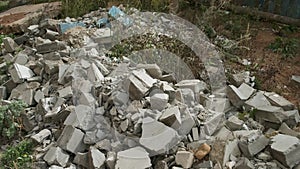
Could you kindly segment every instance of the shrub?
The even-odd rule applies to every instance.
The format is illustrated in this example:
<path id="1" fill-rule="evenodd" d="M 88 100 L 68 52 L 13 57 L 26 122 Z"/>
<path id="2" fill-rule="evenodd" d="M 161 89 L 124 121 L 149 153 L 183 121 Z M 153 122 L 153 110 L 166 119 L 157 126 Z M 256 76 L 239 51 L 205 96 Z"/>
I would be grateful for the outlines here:
<path id="1" fill-rule="evenodd" d="M 26 104 L 22 101 L 14 101 L 9 104 L 0 106 L 0 133 L 3 137 L 7 137 L 9 139 L 13 138 L 17 132 L 18 131 L 20 131 L 20 125 L 21 127 L 20 120 L 20 116 L 22 111 L 24 111 L 24 109 L 26 106 Z"/>

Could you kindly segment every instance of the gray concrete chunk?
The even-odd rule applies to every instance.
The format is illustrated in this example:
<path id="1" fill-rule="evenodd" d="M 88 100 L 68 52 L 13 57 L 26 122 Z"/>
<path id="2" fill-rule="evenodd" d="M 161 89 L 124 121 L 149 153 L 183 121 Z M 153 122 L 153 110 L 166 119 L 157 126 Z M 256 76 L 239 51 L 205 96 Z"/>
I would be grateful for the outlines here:
<path id="1" fill-rule="evenodd" d="M 66 45 L 64 43 L 57 41 L 52 41 L 54 42 L 40 44 L 36 46 L 37 52 L 42 54 L 45 53 L 53 52 L 66 49 Z"/>
<path id="2" fill-rule="evenodd" d="M 256 168 L 254 166 L 250 161 L 250 160 L 244 157 L 242 157 L 236 164 L 234 167 L 236 169 L 252 169 Z"/>
<path id="3" fill-rule="evenodd" d="M 153 79 L 152 77 L 148 75 L 144 69 L 139 69 L 141 70 L 135 70 L 132 72 L 135 77 L 137 78 L 148 88 L 152 87 L 153 84 L 156 83 L 157 80 Z"/>
<path id="4" fill-rule="evenodd" d="M 73 87 L 70 86 L 66 87 L 60 90 L 58 90 L 59 96 L 60 97 L 65 98 L 69 98 L 73 96 L 73 93 L 72 88 Z"/>
<path id="5" fill-rule="evenodd" d="M 15 63 L 22 65 L 25 65 L 28 61 L 29 57 L 28 59 L 28 55 L 22 52 L 19 52 L 16 56 Z"/>
<path id="6" fill-rule="evenodd" d="M 5 37 L 7 38 L 3 38 L 3 42 L 5 50 L 10 53 L 14 52 L 18 46 L 15 41 L 11 38 L 9 37 Z"/>
<path id="7" fill-rule="evenodd" d="M 74 163 L 83 167 L 88 168 L 89 166 L 89 161 L 88 152 L 83 153 L 79 152 L 77 152 L 75 157 L 73 161 L 73 163 Z"/>
<path id="8" fill-rule="evenodd" d="M 153 110 L 157 110 L 161 111 L 167 107 L 167 104 L 169 100 L 169 96 L 167 94 L 161 93 L 157 93 L 150 97 L 150 101 L 151 109 Z"/>
<path id="9" fill-rule="evenodd" d="M 30 137 L 32 138 L 32 139 L 39 143 L 42 143 L 42 141 L 51 136 L 51 131 L 47 129 L 44 129 L 42 130 L 38 133 Z"/>
<path id="10" fill-rule="evenodd" d="M 88 76 L 88 78 L 91 82 L 96 83 L 94 82 L 98 82 L 98 83 L 104 80 L 104 76 L 103 75 L 98 68 L 93 62 L 87 72 Z"/>
<path id="11" fill-rule="evenodd" d="M 286 111 L 295 109 L 295 106 L 289 101 L 283 97 L 273 92 L 265 92 L 264 94 L 268 99 L 271 103 L 272 105 L 281 107 Z"/>
<path id="12" fill-rule="evenodd" d="M 134 100 L 139 100 L 144 97 L 146 93 L 149 89 L 138 79 L 134 76 L 130 76 L 128 79 L 127 85 L 124 86 L 125 89 L 128 89 L 130 96 L 131 99 Z"/>
<path id="13" fill-rule="evenodd" d="M 271 153 L 272 157 L 279 161 L 284 165 L 287 167 L 292 168 L 300 162 L 300 140 L 296 137 L 291 136 L 287 135 L 279 134 L 272 138 L 271 151 Z"/>
<path id="14" fill-rule="evenodd" d="M 227 95 L 229 99 L 234 106 L 239 108 L 239 107 L 243 105 L 244 103 L 248 98 L 248 96 L 245 96 L 244 93 L 242 93 L 239 89 L 232 85 L 229 85 L 228 88 L 227 93 L 228 91 Z M 246 91 L 245 93 L 247 93 Z"/>
<path id="15" fill-rule="evenodd" d="M 288 117 L 284 114 L 284 110 L 280 107 L 272 106 L 264 106 L 262 107 L 256 107 L 255 116 L 255 117 L 258 121 L 261 120 L 276 123 L 282 123 Z"/>
<path id="16" fill-rule="evenodd" d="M 231 116 L 231 118 L 230 116 L 226 122 L 226 126 L 232 131 L 236 130 L 240 130 L 242 127 L 244 123 L 244 122 L 237 117 L 235 116 Z"/>
<path id="17" fill-rule="evenodd" d="M 92 146 L 91 146 L 89 150 L 90 166 L 87 168 L 96 169 L 103 167 L 104 164 L 106 159 L 104 154 L 96 148 Z"/>
<path id="18" fill-rule="evenodd" d="M 57 164 L 63 167 L 65 167 L 67 164 L 69 160 L 69 155 L 59 147 L 51 147 L 46 154 L 43 159 L 50 165 L 55 164 Z"/>
<path id="19" fill-rule="evenodd" d="M 176 154 L 175 158 L 176 164 L 182 166 L 184 168 L 190 168 L 192 166 L 194 158 L 194 154 L 192 152 L 186 151 L 178 151 Z"/>
<path id="20" fill-rule="evenodd" d="M 197 79 L 193 79 L 189 80 L 183 80 L 176 84 L 175 86 L 181 88 L 181 89 L 185 88 L 189 88 L 190 89 L 196 94 L 198 94 L 198 93 L 207 89 L 207 87 L 206 83 Z"/>
<path id="21" fill-rule="evenodd" d="M 75 127 L 77 127 L 81 129 L 86 131 L 91 129 L 96 125 L 94 121 L 94 113 L 91 108 L 90 106 L 83 105 L 80 105 L 76 106 L 74 111 L 68 116 L 64 123 L 66 125 L 71 125 Z"/>
<path id="22" fill-rule="evenodd" d="M 205 133 L 209 136 L 213 135 L 214 133 L 222 127 L 225 121 L 225 117 L 224 113 L 214 112 L 213 111 L 213 115 L 207 119 L 204 123 L 204 129 Z"/>
<path id="23" fill-rule="evenodd" d="M 252 134 L 244 136 L 244 138 L 239 142 L 239 146 L 242 152 L 245 156 L 250 158 L 251 157 L 255 155 L 261 151 L 269 144 L 269 140 L 266 136 L 262 135 L 259 136 L 255 134 Z"/>
<path id="24" fill-rule="evenodd" d="M 139 141 L 141 145 L 142 145 L 147 148 L 158 153 L 162 153 L 174 146 L 175 144 L 178 140 L 177 132 L 173 129 L 167 126 L 162 123 L 155 120 L 149 117 L 143 119 L 142 130 L 142 135 Z"/>
<path id="25" fill-rule="evenodd" d="M 80 130 L 71 126 L 67 125 L 69 126 L 65 126 L 65 127 L 57 142 L 58 145 L 65 150 L 66 150 L 75 154 L 78 152 L 80 152 L 84 151 L 86 147 L 85 146 L 83 143 L 84 133 Z"/>
<path id="26" fill-rule="evenodd" d="M 33 77 L 34 75 L 33 71 L 27 67 L 16 63 L 13 66 L 13 68 L 9 70 L 10 73 L 14 82 L 16 83 L 20 83 L 24 81 L 23 80 Z"/>
<path id="27" fill-rule="evenodd" d="M 180 112 L 178 106 L 175 106 L 168 108 L 164 110 L 162 115 L 159 119 L 159 121 L 163 122 L 166 125 L 175 129 L 178 129 L 181 125 L 181 117 Z"/>
<path id="28" fill-rule="evenodd" d="M 296 126 L 298 126 L 296 125 L 300 122 L 300 118 L 299 111 L 297 110 L 293 110 L 289 111 L 285 111 L 283 114 L 287 117 L 284 121 L 288 126 L 292 128 Z"/>
<path id="29" fill-rule="evenodd" d="M 144 148 L 140 147 L 135 147 L 130 149 L 118 152 L 117 155 L 117 162 L 115 168 L 120 169 L 134 169 L 141 168 L 139 169 L 151 167 L 151 161 L 149 155 Z"/>
<path id="30" fill-rule="evenodd" d="M 270 106 L 271 104 L 268 100 L 264 95 L 262 91 L 257 92 L 252 98 L 251 98 L 245 102 L 245 107 L 247 111 L 251 109 L 252 108 L 254 108 L 266 106 Z"/>
<path id="31" fill-rule="evenodd" d="M 250 86 L 245 83 L 242 84 L 238 87 L 240 88 L 238 88 L 241 93 L 245 96 L 246 100 L 250 98 L 250 97 L 256 90 Z"/>
<path id="32" fill-rule="evenodd" d="M 145 69 L 148 74 L 153 78 L 158 79 L 160 79 L 162 75 L 162 71 L 161 71 L 159 66 L 156 64 L 139 64 L 135 67 Z"/>

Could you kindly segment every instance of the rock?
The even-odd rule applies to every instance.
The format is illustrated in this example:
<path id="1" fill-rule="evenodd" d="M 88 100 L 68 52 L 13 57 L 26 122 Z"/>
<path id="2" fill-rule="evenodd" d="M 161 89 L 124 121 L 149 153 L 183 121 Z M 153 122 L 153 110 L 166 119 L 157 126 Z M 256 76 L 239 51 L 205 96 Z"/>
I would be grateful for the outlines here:
<path id="1" fill-rule="evenodd" d="M 117 156 L 118 155 L 114 152 L 107 152 L 106 164 L 109 169 L 114 169 L 115 167 Z"/>
<path id="2" fill-rule="evenodd" d="M 193 140 L 196 141 L 200 140 L 199 133 L 199 131 L 197 127 L 193 127 L 192 130 Z"/>
<path id="3" fill-rule="evenodd" d="M 263 92 L 261 91 L 258 92 L 251 98 L 245 102 L 245 107 L 247 112 L 248 111 L 252 108 L 262 107 L 267 106 L 271 106 L 271 104 L 266 97 L 265 97 Z"/>
<path id="4" fill-rule="evenodd" d="M 251 162 L 249 161 L 250 160 L 244 157 L 242 157 L 236 164 L 234 167 L 234 169 L 254 169 L 255 168 Z"/>
<path id="5" fill-rule="evenodd" d="M 245 83 L 244 83 L 240 85 L 238 89 L 241 93 L 245 96 L 246 100 L 250 98 L 254 93 L 256 90 L 250 86 Z"/>
<path id="6" fill-rule="evenodd" d="M 43 159 L 50 165 L 55 164 L 57 164 L 64 167 L 66 166 L 69 160 L 69 155 L 65 152 L 59 147 L 51 147 L 45 155 Z"/>
<path id="7" fill-rule="evenodd" d="M 178 139 L 177 132 L 173 129 L 167 126 L 162 123 L 155 120 L 149 117 L 147 117 L 143 119 L 142 128 L 142 135 L 140 139 L 139 140 L 140 144 L 144 146 L 144 147 L 157 153 L 162 153 L 174 146 L 176 142 L 177 144 Z"/>
<path id="8" fill-rule="evenodd" d="M 176 154 L 175 158 L 176 164 L 182 166 L 184 168 L 190 168 L 192 166 L 194 158 L 194 154 L 188 151 L 178 151 Z"/>
<path id="9" fill-rule="evenodd" d="M 19 52 L 16 56 L 15 63 L 22 65 L 25 65 L 28 61 L 29 60 L 28 55 L 22 52 Z"/>
<path id="10" fill-rule="evenodd" d="M 222 127 L 219 131 L 214 134 L 215 139 L 220 140 L 226 141 L 227 140 L 231 140 L 235 137 L 233 137 L 233 133 L 224 126 L 225 127 Z"/>
<path id="11" fill-rule="evenodd" d="M 66 150 L 75 154 L 78 152 L 80 152 L 84 151 L 86 147 L 83 143 L 84 133 L 80 130 L 71 126 L 67 125 L 64 129 L 61 135 L 57 141 L 57 144 L 62 148 L 65 150 Z"/>
<path id="12" fill-rule="evenodd" d="M 40 44 L 36 46 L 37 52 L 42 54 L 47 53 L 53 52 L 66 49 L 67 48 L 65 44 L 59 41 L 52 41 L 54 42 Z"/>
<path id="13" fill-rule="evenodd" d="M 152 87 L 155 82 L 156 84 L 156 80 L 152 78 L 152 77 L 148 75 L 144 69 L 139 69 L 141 70 L 136 70 L 132 71 L 133 75 L 137 78 L 148 88 Z"/>
<path id="14" fill-rule="evenodd" d="M 285 116 L 284 111 L 281 107 L 269 106 L 264 106 L 262 107 L 256 107 L 255 115 L 255 119 L 259 121 L 266 121 L 279 124 L 283 122 L 286 118 L 287 120 L 286 114 Z"/>
<path id="15" fill-rule="evenodd" d="M 192 79 L 190 80 L 183 80 L 176 84 L 175 86 L 181 89 L 187 88 L 192 90 L 196 95 L 200 93 L 202 91 L 206 90 L 207 88 L 207 87 L 206 83 L 197 79 Z"/>
<path id="16" fill-rule="evenodd" d="M 242 127 L 244 123 L 244 122 L 237 117 L 235 116 L 231 116 L 226 122 L 226 126 L 232 131 L 236 130 L 240 130 Z"/>
<path id="17" fill-rule="evenodd" d="M 248 135 L 244 135 L 240 142 L 239 141 L 239 146 L 241 150 L 242 153 L 247 157 L 252 157 L 261 151 L 269 144 L 269 140 L 266 136 L 257 134 L 258 133 L 251 133 Z"/>
<path id="18" fill-rule="evenodd" d="M 74 163 L 80 166 L 87 168 L 89 167 L 89 161 L 88 152 L 83 153 L 79 152 L 77 152 L 75 157 L 73 161 L 73 163 Z"/>
<path id="19" fill-rule="evenodd" d="M 6 61 L 4 62 L 8 62 L 8 63 L 13 61 L 14 57 L 11 53 L 8 53 L 2 56 L 2 58 Z"/>
<path id="20" fill-rule="evenodd" d="M 151 108 L 152 110 L 156 110 L 161 111 L 167 107 L 167 104 L 169 100 L 169 96 L 167 94 L 161 93 L 157 93 L 150 97 L 150 102 Z"/>
<path id="21" fill-rule="evenodd" d="M 195 124 L 195 122 L 190 112 L 189 111 L 188 107 L 186 105 L 178 107 L 180 108 L 181 120 L 181 124 L 179 128 L 177 130 L 179 135 L 186 135 L 190 132 L 192 128 Z"/>
<path id="22" fill-rule="evenodd" d="M 280 162 L 285 166 L 291 168 L 292 168 L 297 165 L 300 161 L 300 140 L 297 138 L 292 136 L 280 134 L 274 136 L 271 141 L 272 141 L 271 148 L 271 156 Z"/>
<path id="23" fill-rule="evenodd" d="M 300 133 L 295 131 L 290 128 L 289 127 L 286 123 L 282 123 L 278 130 L 279 130 L 280 133 L 292 136 L 297 137 L 300 139 Z"/>
<path id="24" fill-rule="evenodd" d="M 31 69 L 30 69 L 25 66 L 15 63 L 13 66 L 13 68 L 9 70 L 10 75 L 11 73 L 12 78 L 15 83 L 20 83 L 24 81 L 22 80 L 25 80 L 34 76 L 34 74 Z"/>
<path id="25" fill-rule="evenodd" d="M 198 148 L 198 150 L 194 153 L 196 154 L 194 154 L 196 158 L 200 160 L 204 158 L 211 150 L 211 148 L 208 144 L 204 143 Z"/>
<path id="26" fill-rule="evenodd" d="M 103 75 L 98 68 L 93 62 L 87 72 L 88 76 L 88 79 L 93 83 L 99 83 L 104 80 L 104 76 Z"/>
<path id="27" fill-rule="evenodd" d="M 137 78 L 135 76 L 131 75 L 127 80 L 128 81 L 124 83 L 126 84 L 124 87 L 126 91 L 126 88 L 129 93 L 131 99 L 134 100 L 139 100 L 143 97 L 144 97 L 146 93 L 149 89 Z"/>
<path id="28" fill-rule="evenodd" d="M 120 106 L 120 107 L 124 105 L 126 106 L 129 100 L 129 96 L 128 93 L 121 91 L 115 91 L 117 92 L 113 92 L 111 98 L 115 106 Z"/>
<path id="29" fill-rule="evenodd" d="M 291 80 L 295 82 L 296 84 L 300 85 L 300 76 L 298 76 L 292 75 L 292 76 Z"/>
<path id="30" fill-rule="evenodd" d="M 159 66 L 156 64 L 139 64 L 135 67 L 142 69 L 145 69 L 148 74 L 153 78 L 158 79 L 160 79 L 162 75 L 162 71 L 161 71 Z"/>
<path id="31" fill-rule="evenodd" d="M 225 118 L 224 113 L 216 112 L 212 112 L 211 110 L 212 115 L 207 119 L 206 120 L 204 123 L 204 130 L 206 134 L 210 136 L 212 135 L 223 126 L 224 122 L 225 122 Z"/>
<path id="32" fill-rule="evenodd" d="M 286 111 L 282 113 L 287 117 L 284 121 L 288 126 L 292 128 L 296 126 L 298 126 L 296 125 L 300 122 L 300 118 L 299 111 L 297 110 L 289 110 L 291 111 Z"/>
<path id="33" fill-rule="evenodd" d="M 71 86 L 67 86 L 69 87 L 66 87 L 60 90 L 58 90 L 59 96 L 60 97 L 65 98 L 69 98 L 73 96 L 73 92 Z"/>
<path id="34" fill-rule="evenodd" d="M 225 98 L 218 98 L 212 97 L 214 98 L 210 98 L 206 99 L 204 104 L 206 109 L 218 112 L 224 112 L 224 113 L 228 112 L 231 108 L 230 102 L 229 99 Z"/>
<path id="35" fill-rule="evenodd" d="M 229 85 L 228 88 L 227 93 L 228 91 L 227 96 L 232 104 L 236 107 L 238 108 L 243 105 L 245 101 L 250 97 L 246 95 L 243 93 L 249 93 L 247 92 L 251 93 L 248 91 L 243 91 L 243 92 L 239 90 L 239 89 L 232 85 Z"/>
<path id="36" fill-rule="evenodd" d="M 101 152 L 96 148 L 92 146 L 91 148 L 90 146 L 89 152 L 90 164 L 89 162 L 90 166 L 87 168 L 92 168 L 92 169 L 96 168 L 100 168 L 103 167 L 104 164 L 106 159 L 104 154 Z"/>
<path id="37" fill-rule="evenodd" d="M 4 39 L 3 37 L 3 42 L 5 50 L 10 53 L 14 52 L 18 46 L 15 41 L 11 38 L 9 37 L 5 37 Z"/>
<path id="38" fill-rule="evenodd" d="M 38 133 L 32 136 L 31 135 L 31 139 L 35 140 L 37 143 L 42 143 L 42 141 L 46 139 L 46 138 L 51 136 L 51 131 L 47 129 L 44 129 L 42 130 Z"/>
<path id="39" fill-rule="evenodd" d="M 190 107 L 193 107 L 195 104 L 195 95 L 193 91 L 191 89 L 187 88 L 182 88 L 184 89 L 178 89 L 176 92 L 175 96 L 176 100 L 178 100 L 180 102 L 184 103 Z"/>
<path id="40" fill-rule="evenodd" d="M 281 96 L 273 92 L 265 92 L 264 94 L 270 102 L 272 105 L 277 106 L 282 108 L 286 111 L 292 110 L 295 109 L 295 106 L 290 102 Z"/>
<path id="41" fill-rule="evenodd" d="M 168 108 L 164 110 L 162 115 L 159 119 L 159 121 L 170 127 L 172 127 L 174 129 L 178 129 L 181 125 L 181 118 L 180 111 L 178 107 L 179 106 L 174 106 L 169 108 Z"/>
<path id="42" fill-rule="evenodd" d="M 139 169 L 151 167 L 151 161 L 146 150 L 141 147 L 135 147 L 133 148 L 118 152 L 117 155 L 117 160 L 115 168 L 122 169 Z"/>
<path id="43" fill-rule="evenodd" d="M 0 98 L 1 100 L 5 100 L 7 98 L 7 94 L 6 87 L 4 86 L 0 86 Z"/>

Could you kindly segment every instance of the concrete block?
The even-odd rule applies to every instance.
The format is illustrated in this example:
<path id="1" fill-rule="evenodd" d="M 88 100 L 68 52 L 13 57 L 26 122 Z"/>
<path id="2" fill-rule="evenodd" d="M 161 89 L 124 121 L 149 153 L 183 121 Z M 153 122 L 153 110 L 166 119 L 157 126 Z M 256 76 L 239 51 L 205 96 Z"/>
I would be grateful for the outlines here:
<path id="1" fill-rule="evenodd" d="M 78 103 L 79 104 L 93 107 L 96 103 L 96 99 L 94 97 L 91 93 L 80 93 Z"/>
<path id="2" fill-rule="evenodd" d="M 150 89 L 146 87 L 139 79 L 132 75 L 130 76 L 129 77 L 125 83 L 125 87 L 124 85 L 125 90 L 129 91 L 130 98 L 133 100 L 139 100 L 144 97 L 146 93 L 146 92 Z"/>
<path id="3" fill-rule="evenodd" d="M 283 114 L 287 117 L 284 121 L 288 126 L 292 128 L 296 126 L 298 126 L 296 125 L 300 122 L 300 118 L 299 111 L 297 110 L 293 110 L 289 111 L 285 111 Z"/>
<path id="4" fill-rule="evenodd" d="M 181 116 L 181 124 L 179 128 L 177 130 L 179 135 L 187 135 L 191 130 L 193 126 L 194 128 L 195 122 L 187 106 L 184 105 L 179 107 Z"/>
<path id="5" fill-rule="evenodd" d="M 177 132 L 173 129 L 167 126 L 162 123 L 155 120 L 149 117 L 147 117 L 143 119 L 142 128 L 142 135 L 140 139 L 139 140 L 140 144 L 149 149 L 157 153 L 162 153 L 169 149 L 177 143 L 178 139 Z"/>
<path id="6" fill-rule="evenodd" d="M 13 66 L 13 68 L 9 70 L 10 75 L 11 73 L 12 78 L 15 83 L 22 83 L 24 79 L 25 80 L 34 76 L 34 72 L 33 74 L 32 70 L 25 66 L 15 63 Z"/>
<path id="7" fill-rule="evenodd" d="M 176 84 L 175 86 L 182 89 L 187 88 L 191 89 L 195 94 L 199 94 L 202 90 L 203 91 L 207 89 L 207 87 L 206 83 L 197 79 L 192 79 L 190 80 L 183 80 Z"/>
<path id="8" fill-rule="evenodd" d="M 139 69 L 141 70 L 136 70 L 132 71 L 133 75 L 137 78 L 148 88 L 152 87 L 154 83 L 156 83 L 157 80 L 153 79 L 152 77 L 147 74 L 147 72 L 143 69 Z"/>
<path id="9" fill-rule="evenodd" d="M 89 80 L 93 83 L 97 82 L 98 83 L 104 80 L 104 76 L 103 75 L 96 65 L 93 62 L 90 67 L 87 71 L 88 77 Z"/>
<path id="10" fill-rule="evenodd" d="M 241 150 L 241 151 L 245 156 L 250 158 L 252 157 L 261 151 L 268 145 L 269 145 L 269 140 L 266 136 L 262 135 L 259 136 L 255 134 L 252 134 L 245 136 L 245 138 L 239 142 L 239 146 Z"/>
<path id="11" fill-rule="evenodd" d="M 273 158 L 274 158 L 283 164 L 285 167 L 292 168 L 298 164 L 299 164 L 300 160 L 300 140 L 296 137 L 291 136 L 287 135 L 279 134 L 275 136 L 274 136 L 271 141 L 272 141 L 271 148 L 271 154 Z"/>
<path id="12" fill-rule="evenodd" d="M 294 104 L 293 104 L 289 101 L 283 97 L 273 92 L 265 92 L 264 94 L 270 102 L 271 104 L 275 106 L 282 107 L 285 111 L 294 110 L 295 108 Z"/>
<path id="13" fill-rule="evenodd" d="M 66 49 L 67 47 L 63 42 L 57 41 L 53 41 L 53 42 L 40 44 L 36 46 L 37 52 L 42 54 L 46 53 L 53 52 Z"/>
<path id="14" fill-rule="evenodd" d="M 279 130 L 280 133 L 296 137 L 300 139 L 300 133 L 296 131 L 291 129 L 286 123 L 282 123 L 278 130 Z"/>
<path id="15" fill-rule="evenodd" d="M 186 151 L 179 151 L 176 153 L 175 160 L 176 164 L 182 166 L 184 168 L 189 168 L 193 165 L 194 155 L 192 152 Z"/>
<path id="16" fill-rule="evenodd" d="M 75 154 L 78 152 L 83 152 L 86 148 L 86 147 L 83 142 L 84 134 L 81 130 L 78 129 L 68 125 L 67 127 L 66 125 L 61 135 L 57 141 L 57 144 L 63 149 Z"/>
<path id="17" fill-rule="evenodd" d="M 236 169 L 252 169 L 256 168 L 254 166 L 250 161 L 250 160 L 244 157 L 241 157 L 239 161 L 238 161 L 234 167 Z"/>
<path id="18" fill-rule="evenodd" d="M 245 96 L 246 100 L 250 98 L 254 93 L 256 90 L 247 84 L 245 83 L 244 83 L 240 85 L 238 89 L 241 93 Z"/>
<path id="19" fill-rule="evenodd" d="M 151 161 L 149 155 L 145 149 L 141 147 L 134 147 L 117 153 L 117 160 L 115 168 L 120 169 L 139 169 L 151 167 Z"/>
<path id="20" fill-rule="evenodd" d="M 59 96 L 60 97 L 65 98 L 69 98 L 73 96 L 73 93 L 72 88 L 73 87 L 70 86 L 66 87 L 60 90 L 58 90 Z"/>
<path id="21" fill-rule="evenodd" d="M 178 107 L 179 106 L 174 106 L 169 108 L 168 108 L 163 111 L 162 115 L 159 119 L 159 121 L 170 127 L 174 128 L 175 130 L 179 128 L 181 125 L 181 118 L 180 111 Z"/>
<path id="22" fill-rule="evenodd" d="M 67 164 L 69 160 L 69 155 L 59 147 L 51 147 L 45 155 L 43 159 L 50 165 L 55 164 L 59 165 L 63 167 L 65 167 Z"/>
<path id="23" fill-rule="evenodd" d="M 283 122 L 283 121 L 287 119 L 287 117 L 284 113 L 284 111 L 281 107 L 271 106 L 265 106 L 261 107 L 256 107 L 256 110 L 254 114 L 255 115 L 255 119 L 259 121 L 261 120 L 265 121 L 279 124 Z"/>
<path id="24" fill-rule="evenodd" d="M 18 46 L 15 41 L 11 38 L 9 37 L 5 37 L 7 38 L 3 38 L 3 42 L 5 50 L 10 53 L 14 52 Z"/>
<path id="25" fill-rule="evenodd" d="M 124 105 L 126 106 L 127 105 L 129 100 L 129 96 L 128 93 L 127 93 L 124 91 L 116 91 L 112 93 L 111 98 L 115 106 L 120 106 L 120 107 Z"/>
<path id="26" fill-rule="evenodd" d="M 42 130 L 38 133 L 32 136 L 31 135 L 31 139 L 32 139 L 38 143 L 42 143 L 43 141 L 44 140 L 49 137 L 51 136 L 51 131 L 47 129 L 44 129 Z"/>
<path id="27" fill-rule="evenodd" d="M 215 112 L 211 112 L 212 114 L 209 118 L 208 117 L 204 123 L 204 130 L 207 135 L 210 136 L 212 135 L 223 126 L 225 121 L 225 117 L 224 113 Z"/>
<path id="28" fill-rule="evenodd" d="M 229 85 L 228 88 L 227 92 L 227 96 L 232 104 L 236 107 L 238 108 L 241 107 L 248 98 L 248 96 L 245 96 L 244 93 L 242 93 L 239 89 L 232 85 Z"/>
<path id="29" fill-rule="evenodd" d="M 178 89 L 176 92 L 175 96 L 176 100 L 177 100 L 182 103 L 184 103 L 190 107 L 194 107 L 196 102 L 195 98 L 195 94 L 194 93 L 191 89 L 187 88 L 182 88 L 184 89 Z"/>
<path id="30" fill-rule="evenodd" d="M 244 123 L 244 122 L 237 117 L 235 116 L 231 116 L 231 118 L 230 116 L 226 122 L 226 126 L 232 131 L 236 130 L 240 130 L 242 127 Z"/>
<path id="31" fill-rule="evenodd" d="M 206 109 L 218 112 L 222 112 L 226 113 L 227 112 L 231 109 L 231 105 L 229 99 L 225 98 L 218 98 L 212 97 L 214 98 L 210 98 L 206 99 L 204 104 Z"/>
<path id="32" fill-rule="evenodd" d="M 266 106 L 270 106 L 271 104 L 266 97 L 265 97 L 263 92 L 261 91 L 258 92 L 251 98 L 245 102 L 245 107 L 246 111 L 248 111 L 252 108 L 254 108 Z"/>
<path id="33" fill-rule="evenodd" d="M 87 168 L 89 167 L 89 159 L 88 152 L 83 153 L 79 152 L 77 152 L 75 157 L 73 161 L 73 163 L 74 163 L 80 166 Z"/>
<path id="34" fill-rule="evenodd" d="M 167 94 L 161 93 L 157 93 L 150 97 L 150 102 L 151 108 L 152 110 L 156 110 L 161 111 L 166 108 L 169 100 L 169 96 Z"/>
<path id="35" fill-rule="evenodd" d="M 162 75 L 162 72 L 160 68 L 157 64 L 138 64 L 136 67 L 139 69 L 145 69 L 148 74 L 153 78 L 158 79 L 160 79 Z"/>
<path id="36" fill-rule="evenodd" d="M 74 110 L 67 118 L 64 123 L 64 125 L 71 125 L 75 127 L 77 127 L 85 131 L 87 131 L 95 127 L 96 125 L 95 121 L 94 120 L 94 113 L 91 108 L 90 106 L 82 105 L 77 105 Z"/>
<path id="37" fill-rule="evenodd" d="M 100 28 L 102 29 L 98 29 L 93 33 L 94 37 L 93 35 L 92 38 L 95 43 L 102 44 L 108 44 L 112 43 L 112 41 L 113 31 L 109 28 Z"/>
<path id="38" fill-rule="evenodd" d="M 28 61 L 29 60 L 28 55 L 22 52 L 19 52 L 16 56 L 15 63 L 22 65 L 25 65 Z"/>
<path id="39" fill-rule="evenodd" d="M 105 166 L 104 165 L 106 159 L 104 154 L 96 148 L 92 146 L 91 146 L 89 150 L 88 157 L 89 155 L 90 164 L 89 162 L 90 166 L 87 168 L 96 169 L 97 169 Z"/>

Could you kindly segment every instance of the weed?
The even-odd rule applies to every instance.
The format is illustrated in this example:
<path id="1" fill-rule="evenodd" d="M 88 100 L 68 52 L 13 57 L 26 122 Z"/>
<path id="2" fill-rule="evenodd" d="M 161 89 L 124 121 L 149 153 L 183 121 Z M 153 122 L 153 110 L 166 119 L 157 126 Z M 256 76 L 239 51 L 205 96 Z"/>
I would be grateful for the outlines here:
<path id="1" fill-rule="evenodd" d="M 1 166 L 0 168 L 24 168 L 31 168 L 32 158 L 31 153 L 32 155 L 34 144 L 29 140 L 24 140 L 15 146 L 10 146 L 3 154 L 0 161 Z"/>
<path id="2" fill-rule="evenodd" d="M 299 40 L 294 38 L 289 38 L 277 37 L 274 42 L 273 42 L 267 47 L 270 49 L 274 52 L 279 53 L 283 56 L 283 60 L 284 59 L 291 57 L 294 57 L 297 53 L 297 51 L 299 47 Z"/>
<path id="3" fill-rule="evenodd" d="M 248 119 L 246 118 L 250 118 L 255 119 L 255 114 L 257 110 L 256 109 L 252 109 L 252 110 L 241 112 L 239 112 L 238 117 L 239 119 L 244 121 Z"/>
<path id="4" fill-rule="evenodd" d="M 20 116 L 22 111 L 24 111 L 24 109 L 26 106 L 26 104 L 22 101 L 14 101 L 9 104 L 0 106 L 0 132 L 3 137 L 7 137 L 9 139 L 13 138 L 18 130 L 19 132 L 20 130 L 20 125 L 21 127 L 20 120 Z"/>

